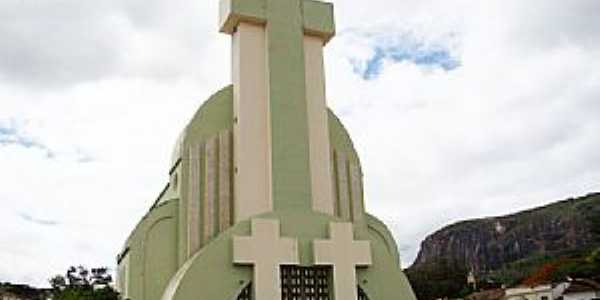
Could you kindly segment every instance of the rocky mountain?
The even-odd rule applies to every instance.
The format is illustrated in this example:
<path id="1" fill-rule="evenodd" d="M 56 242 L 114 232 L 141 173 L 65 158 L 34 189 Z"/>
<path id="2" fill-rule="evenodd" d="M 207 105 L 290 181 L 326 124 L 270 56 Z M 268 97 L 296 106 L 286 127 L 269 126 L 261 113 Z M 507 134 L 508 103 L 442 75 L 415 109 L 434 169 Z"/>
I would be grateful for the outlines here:
<path id="1" fill-rule="evenodd" d="M 552 256 L 571 251 L 578 251 L 594 247 L 600 244 L 600 193 L 577 198 L 568 199 L 537 208 L 505 216 L 463 221 L 446 227 L 430 235 L 422 242 L 420 251 L 411 269 L 418 269 L 428 264 L 433 263 L 441 258 L 448 260 L 450 264 L 464 266 L 468 269 L 477 272 L 497 269 L 509 263 L 536 255 L 547 255 Z"/>
<path id="2" fill-rule="evenodd" d="M 466 283 L 468 273 L 472 272 L 479 284 L 508 285 L 519 283 L 539 270 L 543 265 L 551 264 L 557 270 L 562 270 L 558 277 L 571 272 L 589 272 L 598 266 L 590 266 L 587 262 L 595 249 L 600 249 L 600 192 L 580 197 L 559 201 L 548 205 L 504 216 L 476 219 L 459 222 L 441 229 L 427 237 L 422 243 L 420 251 L 414 263 L 406 272 L 420 300 L 442 297 L 459 297 L 472 288 Z"/>

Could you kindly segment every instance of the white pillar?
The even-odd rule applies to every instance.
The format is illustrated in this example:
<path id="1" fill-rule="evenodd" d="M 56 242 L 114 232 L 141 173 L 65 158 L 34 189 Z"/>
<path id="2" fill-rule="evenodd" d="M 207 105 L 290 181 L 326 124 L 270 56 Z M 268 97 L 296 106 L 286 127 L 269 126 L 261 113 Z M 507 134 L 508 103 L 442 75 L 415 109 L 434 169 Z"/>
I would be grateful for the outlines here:
<path id="1" fill-rule="evenodd" d="M 372 264 L 370 241 L 355 241 L 353 235 L 353 228 L 352 223 L 340 223 L 332 222 L 330 225 L 330 240 L 317 240 L 313 241 L 315 265 L 331 265 L 333 269 L 334 293 L 335 299 L 353 300 L 357 299 L 356 266 L 368 266 Z"/>
<path id="2" fill-rule="evenodd" d="M 237 31 L 233 35 L 232 65 L 234 109 L 234 216 L 235 223 L 261 213 L 271 211 L 273 207 L 271 196 L 271 163 L 270 126 L 268 96 L 268 81 L 266 59 L 267 52 L 264 26 L 241 22 L 237 27 Z"/>
<path id="3" fill-rule="evenodd" d="M 333 215 L 334 213 L 334 207 L 331 168 L 331 159 L 329 133 L 328 126 L 328 115 L 326 101 L 324 68 L 323 61 L 323 51 L 324 41 L 319 37 L 304 35 L 305 74 L 307 110 L 308 116 L 309 140 L 310 168 L 313 206 L 313 210 Z"/>

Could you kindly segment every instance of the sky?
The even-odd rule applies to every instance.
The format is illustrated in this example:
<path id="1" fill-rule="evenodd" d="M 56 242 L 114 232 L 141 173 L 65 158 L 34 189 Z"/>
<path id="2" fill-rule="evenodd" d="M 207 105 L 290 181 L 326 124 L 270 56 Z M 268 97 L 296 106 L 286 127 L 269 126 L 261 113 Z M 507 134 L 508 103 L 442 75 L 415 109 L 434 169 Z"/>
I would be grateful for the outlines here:
<path id="1" fill-rule="evenodd" d="M 396 236 L 404 268 L 413 261 L 423 238 L 441 227 L 463 219 L 500 215 L 600 190 L 600 17 L 600 0 L 489 0 L 420 0 L 335 1 L 337 34 L 325 50 L 328 103 L 348 128 L 364 166 L 366 209 L 386 222 Z M 116 255 L 136 222 L 142 217 L 167 182 L 170 155 L 177 136 L 204 99 L 230 82 L 230 36 L 217 33 L 217 0 L 115 0 L 93 1 L 63 0 L 1 0 L 0 9 L 0 215 L 0 280 L 44 286 L 51 275 L 64 272 L 72 264 L 114 267 Z"/>

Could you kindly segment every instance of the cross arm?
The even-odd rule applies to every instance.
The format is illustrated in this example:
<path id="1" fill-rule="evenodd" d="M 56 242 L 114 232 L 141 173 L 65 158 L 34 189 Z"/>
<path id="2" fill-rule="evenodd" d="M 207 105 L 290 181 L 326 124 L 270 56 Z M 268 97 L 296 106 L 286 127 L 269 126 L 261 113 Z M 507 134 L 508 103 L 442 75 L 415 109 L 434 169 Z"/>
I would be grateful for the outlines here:
<path id="1" fill-rule="evenodd" d="M 261 254 L 256 252 L 255 246 L 255 242 L 249 237 L 240 237 L 236 236 L 233 240 L 233 255 L 234 263 L 239 264 L 254 264 L 257 257 Z"/>
<path id="2" fill-rule="evenodd" d="M 372 265 L 372 258 L 370 246 L 370 242 L 368 241 L 356 241 L 354 242 L 354 246 L 355 264 L 358 266 L 368 266 Z"/>
<path id="3" fill-rule="evenodd" d="M 326 44 L 335 34 L 335 28 L 333 4 L 331 3 L 313 0 L 304 0 L 303 5 L 303 22 L 304 30 L 306 34 L 318 36 L 324 39 Z"/>
<path id="4" fill-rule="evenodd" d="M 267 22 L 267 0 L 220 0 L 220 11 L 219 26 L 221 32 L 231 34 L 235 31 L 236 26 L 241 22 L 248 22 L 252 23 L 263 24 Z M 302 0 L 303 27 L 305 34 L 321 37 L 327 43 L 335 34 L 335 26 L 333 8 L 333 4 L 316 0 Z"/>
<path id="5" fill-rule="evenodd" d="M 334 246 L 332 242 L 328 240 L 314 240 L 313 243 L 314 259 L 315 264 L 320 265 L 326 265 L 335 264 L 335 257 L 336 255 Z"/>

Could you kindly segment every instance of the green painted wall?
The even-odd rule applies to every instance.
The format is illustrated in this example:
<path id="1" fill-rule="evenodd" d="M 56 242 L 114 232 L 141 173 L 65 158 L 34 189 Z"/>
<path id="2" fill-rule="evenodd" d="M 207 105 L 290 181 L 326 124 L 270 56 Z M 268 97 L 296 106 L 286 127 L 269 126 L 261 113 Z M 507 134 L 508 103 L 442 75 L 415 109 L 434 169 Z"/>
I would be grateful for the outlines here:
<path id="1" fill-rule="evenodd" d="M 268 45 L 269 102 L 270 108 L 272 155 L 272 172 L 273 204 L 275 210 L 303 210 L 310 211 L 312 207 L 309 158 L 308 123 L 305 78 L 305 69 L 303 37 L 303 19 L 302 10 L 303 0 L 266 0 L 266 9 L 267 19 L 266 30 Z"/>
<path id="2" fill-rule="evenodd" d="M 129 276 L 126 281 L 127 281 L 130 299 L 159 299 L 162 292 L 160 287 L 164 287 L 170 279 L 177 266 L 175 265 L 177 254 L 177 238 L 176 229 L 179 200 L 170 200 L 159 205 L 152 209 L 138 224 L 126 242 L 124 251 L 127 251 L 129 258 Z M 160 266 L 156 274 L 157 267 L 152 265 L 158 259 L 164 260 L 158 263 Z M 150 287 L 150 285 L 155 285 L 159 288 Z M 126 274 L 118 274 L 117 276 L 123 276 Z M 150 277 L 146 276 L 151 273 Z"/>
<path id="3" fill-rule="evenodd" d="M 182 134 L 182 143 L 180 156 L 181 161 L 178 167 L 181 175 L 180 178 L 181 204 L 179 208 L 179 217 L 178 232 L 179 240 L 178 265 L 181 266 L 188 259 L 187 254 L 187 215 L 189 184 L 187 179 L 189 176 L 190 163 L 188 159 L 190 145 L 197 142 L 204 141 L 225 129 L 233 129 L 233 87 L 229 85 L 211 96 L 198 110 L 194 115 Z M 204 186 L 201 181 L 199 194 L 204 195 Z M 200 169 L 204 171 L 204 160 L 200 160 Z M 200 217 L 203 215 L 202 206 L 199 212 Z M 202 235 L 202 229 L 197 231 Z"/>
<path id="4" fill-rule="evenodd" d="M 177 221 L 174 216 L 168 216 L 157 220 L 149 227 L 143 244 L 144 258 L 144 299 L 149 300 L 159 300 L 171 277 L 178 269 L 176 252 L 174 248 L 177 243 Z"/>
<path id="5" fill-rule="evenodd" d="M 329 109 L 328 112 L 328 118 L 329 134 L 331 143 L 331 147 L 337 151 L 342 151 L 347 155 L 351 162 L 359 166 L 361 166 L 359 157 L 355 149 L 352 141 L 347 131 L 343 125 L 338 117 Z"/>

